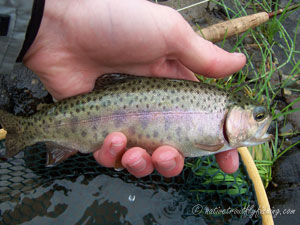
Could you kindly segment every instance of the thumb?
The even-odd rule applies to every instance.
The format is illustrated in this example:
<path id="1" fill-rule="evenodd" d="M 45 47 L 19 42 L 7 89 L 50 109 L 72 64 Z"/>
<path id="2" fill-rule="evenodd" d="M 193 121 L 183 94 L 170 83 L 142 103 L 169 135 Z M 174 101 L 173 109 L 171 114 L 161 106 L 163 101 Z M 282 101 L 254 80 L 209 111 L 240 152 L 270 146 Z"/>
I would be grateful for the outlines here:
<path id="1" fill-rule="evenodd" d="M 194 72 L 203 75 L 210 77 L 223 77 L 231 74 L 240 70 L 244 66 L 246 62 L 246 58 L 244 54 L 240 53 L 230 53 L 220 48 L 209 41 L 206 40 L 199 36 L 189 27 L 188 36 L 186 31 L 180 39 L 184 41 L 179 47 L 178 57 L 180 62 L 185 66 Z"/>

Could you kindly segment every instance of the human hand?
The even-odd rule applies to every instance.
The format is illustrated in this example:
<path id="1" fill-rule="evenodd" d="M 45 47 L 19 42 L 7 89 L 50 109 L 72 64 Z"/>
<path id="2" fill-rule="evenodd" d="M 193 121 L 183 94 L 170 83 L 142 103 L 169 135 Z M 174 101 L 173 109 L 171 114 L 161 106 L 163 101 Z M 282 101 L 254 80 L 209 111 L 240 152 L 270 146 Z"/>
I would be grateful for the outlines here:
<path id="1" fill-rule="evenodd" d="M 136 75 L 176 78 L 183 79 L 196 80 L 193 72 L 211 77 L 222 77 L 233 73 L 241 69 L 245 63 L 245 58 L 243 54 L 228 53 L 209 42 L 196 35 L 189 25 L 176 11 L 166 7 L 157 5 L 144 0 L 120 1 L 99 0 L 80 1 L 68 0 L 62 1 L 56 0 L 46 1 L 44 14 L 38 34 L 34 42 L 24 57 L 24 64 L 37 74 L 49 92 L 58 100 L 80 94 L 90 92 L 93 88 L 96 80 L 100 75 L 112 73 L 124 73 Z M 135 176 L 145 176 L 151 173 L 155 167 L 162 175 L 169 177 L 179 174 L 183 167 L 183 158 L 177 150 L 169 146 L 160 146 L 151 156 L 143 149 L 136 147 L 125 151 L 127 139 L 122 133 L 113 133 L 108 135 L 103 144 L 102 148 L 94 153 L 94 157 L 100 164 L 110 167 L 114 166 L 118 156 L 122 153 L 122 165 Z M 216 155 L 217 162 L 224 172 L 233 173 L 238 167 L 238 155 L 236 150 L 231 150 Z"/>

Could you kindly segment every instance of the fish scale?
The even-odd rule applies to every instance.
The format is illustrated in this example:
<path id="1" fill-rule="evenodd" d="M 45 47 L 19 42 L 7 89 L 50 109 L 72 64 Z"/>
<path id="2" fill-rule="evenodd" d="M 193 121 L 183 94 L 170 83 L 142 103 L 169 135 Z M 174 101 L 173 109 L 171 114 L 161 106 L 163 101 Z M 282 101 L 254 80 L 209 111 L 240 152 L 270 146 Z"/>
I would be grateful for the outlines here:
<path id="1" fill-rule="evenodd" d="M 228 112 L 234 107 L 246 115 L 250 115 L 255 108 L 262 107 L 256 102 L 240 94 L 233 94 L 208 84 L 190 81 L 161 78 L 154 78 L 113 75 L 103 76 L 102 84 L 98 85 L 98 89 L 88 94 L 72 97 L 44 107 L 31 117 L 14 117 L 1 110 L 0 115 L 0 120 L 4 127 L 8 127 L 7 146 L 7 156 L 12 156 L 26 146 L 39 142 L 44 142 L 48 143 L 50 157 L 56 163 L 65 159 L 76 152 L 90 153 L 100 148 L 105 137 L 112 132 L 123 132 L 128 140 L 128 147 L 138 146 L 144 148 L 151 153 L 160 145 L 169 145 L 179 149 L 184 156 L 195 157 L 228 150 L 234 147 L 224 132 L 224 127 Z M 270 114 L 265 110 L 267 122 L 263 125 L 264 131 L 270 120 Z M 65 157 L 59 154 L 60 160 L 54 159 L 61 151 L 66 153 Z M 15 129 L 9 123 L 14 119 Z"/>

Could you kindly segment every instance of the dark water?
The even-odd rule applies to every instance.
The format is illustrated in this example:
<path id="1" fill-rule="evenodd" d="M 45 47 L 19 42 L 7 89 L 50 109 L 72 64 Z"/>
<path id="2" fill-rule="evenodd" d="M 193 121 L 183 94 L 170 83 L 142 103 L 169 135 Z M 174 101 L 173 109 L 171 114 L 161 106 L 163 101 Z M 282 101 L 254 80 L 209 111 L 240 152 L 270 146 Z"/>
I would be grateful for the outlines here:
<path id="1" fill-rule="evenodd" d="M 28 148 L 10 160 L 0 162 L 0 207 L 1 211 L 0 224 L 116 224 L 204 224 L 253 224 L 261 222 L 261 218 L 229 214 L 223 215 L 199 214 L 193 213 L 193 207 L 200 205 L 204 208 L 242 208 L 246 205 L 257 206 L 252 184 L 247 175 L 243 166 L 232 176 L 232 182 L 223 182 L 227 175 L 218 170 L 214 157 L 203 157 L 203 163 L 199 164 L 199 169 L 203 171 L 203 175 L 199 176 L 195 175 L 190 168 L 185 167 L 181 174 L 173 178 L 165 178 L 156 173 L 140 179 L 134 177 L 125 171 L 117 171 L 99 166 L 91 155 L 78 154 L 58 166 L 50 168 L 45 168 L 45 150 L 41 144 Z M 220 182 L 211 182 L 217 176 L 222 177 Z M 4 149 L 4 143 L 0 141 L 0 151 Z M 229 192 L 233 190 L 237 191 L 236 195 Z M 188 159 L 189 163 L 195 159 Z"/>
<path id="2" fill-rule="evenodd" d="M 185 207 L 186 202 L 177 202 L 175 208 L 174 205 L 179 193 L 171 189 L 167 191 L 157 189 L 156 191 L 144 189 L 133 184 L 126 183 L 120 179 L 110 177 L 106 175 L 101 175 L 87 178 L 83 175 L 73 179 L 66 179 L 56 180 L 50 183 L 38 187 L 25 194 L 20 195 L 15 202 L 10 202 L 2 203 L 1 207 L 3 219 L 8 224 L 182 224 L 184 221 L 181 216 Z M 10 221 L 7 217 L 13 217 L 14 222 Z"/>

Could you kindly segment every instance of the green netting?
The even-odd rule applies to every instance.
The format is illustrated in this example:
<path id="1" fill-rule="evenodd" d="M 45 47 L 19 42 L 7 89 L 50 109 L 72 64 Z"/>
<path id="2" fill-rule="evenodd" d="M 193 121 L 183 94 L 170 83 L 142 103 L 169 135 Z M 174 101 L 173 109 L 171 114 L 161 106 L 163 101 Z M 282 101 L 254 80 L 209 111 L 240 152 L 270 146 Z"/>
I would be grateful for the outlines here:
<path id="1" fill-rule="evenodd" d="M 160 191 L 167 192 L 172 190 L 174 198 L 168 199 L 161 199 L 158 205 L 169 201 L 165 214 L 176 212 L 178 223 L 173 222 L 171 214 L 168 224 L 204 224 L 239 224 L 261 224 L 261 217 L 238 212 L 233 210 L 242 210 L 250 206 L 255 211 L 258 207 L 252 184 L 242 163 L 239 170 L 234 175 L 228 175 L 219 170 L 213 156 L 203 157 L 199 159 L 186 159 L 186 166 L 181 174 L 172 178 L 165 178 L 156 173 L 140 179 L 136 178 L 125 171 L 117 171 L 99 166 L 91 155 L 78 154 L 57 166 L 49 168 L 45 167 L 45 149 L 42 143 L 28 148 L 13 158 L 0 162 L 0 194 L 1 224 L 20 224 L 31 221 L 35 217 L 50 217 L 55 218 L 59 221 L 65 221 L 67 216 L 63 212 L 66 207 L 76 207 L 83 211 L 88 207 L 84 205 L 71 205 L 57 204 L 54 211 L 58 214 L 49 213 L 50 203 L 42 198 L 33 197 L 36 189 L 41 186 L 46 187 L 55 181 L 68 178 L 73 180 L 80 176 L 84 176 L 84 182 L 91 182 L 94 178 L 105 175 L 113 179 L 120 179 L 124 182 L 133 184 L 138 188 L 152 191 L 154 195 Z M 108 211 L 100 212 L 95 203 L 85 212 L 89 222 L 80 221 L 76 224 L 159 224 L 150 212 L 145 213 L 141 221 L 135 223 L 124 220 L 115 221 Z M 231 213 L 208 212 L 207 209 L 232 209 Z M 61 191 L 64 187 L 68 197 L 68 185 L 62 187 L 58 185 L 56 189 Z M 0 142 L 0 151 L 4 149 L 4 142 Z M 96 212 L 91 212 L 92 207 L 97 208 Z M 122 186 L 118 189 L 122 193 Z M 106 207 L 101 205 L 101 210 Z M 95 195 L 95 199 L 100 198 Z M 178 221 L 178 211 L 180 215 Z"/>

